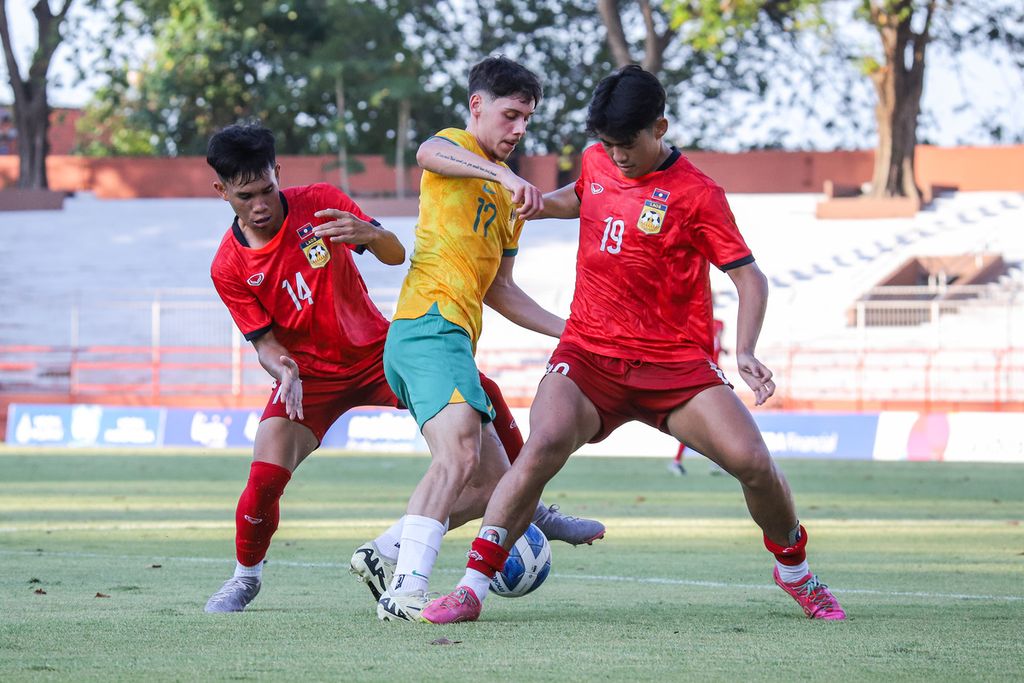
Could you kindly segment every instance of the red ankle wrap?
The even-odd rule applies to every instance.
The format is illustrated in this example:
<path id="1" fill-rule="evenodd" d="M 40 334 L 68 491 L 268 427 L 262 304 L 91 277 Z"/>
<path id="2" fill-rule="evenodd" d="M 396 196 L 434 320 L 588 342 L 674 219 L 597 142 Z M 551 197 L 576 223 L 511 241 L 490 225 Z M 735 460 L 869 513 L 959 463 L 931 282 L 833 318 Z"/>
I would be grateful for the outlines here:
<path id="1" fill-rule="evenodd" d="M 801 564 L 806 558 L 805 548 L 807 541 L 807 533 L 803 526 L 799 524 L 799 538 L 795 544 L 791 546 L 784 546 L 774 543 L 766 536 L 764 536 L 764 544 L 768 551 L 774 554 L 777 560 L 781 563 L 788 566 L 795 566 Z"/>
<path id="2" fill-rule="evenodd" d="M 509 554 L 501 545 L 479 537 L 473 540 L 471 549 L 467 555 L 468 559 L 467 568 L 477 570 L 492 579 L 497 572 L 502 570 Z"/>

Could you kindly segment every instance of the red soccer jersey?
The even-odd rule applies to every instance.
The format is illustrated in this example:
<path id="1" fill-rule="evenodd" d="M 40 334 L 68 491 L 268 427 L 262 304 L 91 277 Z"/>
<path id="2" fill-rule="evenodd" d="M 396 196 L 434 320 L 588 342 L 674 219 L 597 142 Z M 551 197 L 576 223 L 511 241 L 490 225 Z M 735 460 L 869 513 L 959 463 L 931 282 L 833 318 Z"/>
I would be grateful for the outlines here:
<path id="1" fill-rule="evenodd" d="M 580 177 L 575 188 L 581 202 L 580 229 L 575 291 L 568 323 L 561 338 L 598 354 L 622 359 L 665 362 L 710 358 L 715 348 L 708 262 L 725 271 L 754 261 L 738 229 L 722 189 L 675 150 L 660 168 L 636 180 L 623 177 L 600 145 L 593 145 L 584 152 Z"/>
<path id="2" fill-rule="evenodd" d="M 285 189 L 281 193 L 285 211 L 284 225 L 268 245 L 257 249 L 249 247 L 236 219 L 222 240 L 211 267 L 211 274 L 215 287 L 245 338 L 250 342 L 270 330 L 298 364 L 302 376 L 339 378 L 357 372 L 371 363 L 378 363 L 389 324 L 369 298 L 365 284 L 352 259 L 352 251 L 363 251 L 354 245 L 336 244 L 314 237 L 312 227 L 328 221 L 312 215 L 318 210 L 332 208 L 350 212 L 363 220 L 373 222 L 347 195 L 326 183 Z"/>

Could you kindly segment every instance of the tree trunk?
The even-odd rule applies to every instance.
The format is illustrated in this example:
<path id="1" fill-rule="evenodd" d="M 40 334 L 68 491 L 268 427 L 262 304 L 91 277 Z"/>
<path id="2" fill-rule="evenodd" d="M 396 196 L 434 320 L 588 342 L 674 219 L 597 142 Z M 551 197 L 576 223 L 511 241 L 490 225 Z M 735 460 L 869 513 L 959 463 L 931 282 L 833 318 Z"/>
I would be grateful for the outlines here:
<path id="1" fill-rule="evenodd" d="M 350 185 L 348 171 L 347 136 L 346 125 L 346 102 L 344 92 L 343 73 L 339 71 L 335 84 L 336 107 L 339 125 L 338 134 L 338 150 L 339 184 L 343 192 L 350 195 Z"/>
<path id="2" fill-rule="evenodd" d="M 406 163 L 405 158 L 411 115 L 411 103 L 408 96 L 400 100 L 396 136 L 395 168 L 396 180 L 396 195 L 398 199 L 404 199 L 406 195 Z"/>
<path id="3" fill-rule="evenodd" d="M 645 29 L 644 56 L 640 63 L 644 69 L 657 75 L 662 69 L 665 51 L 675 35 L 671 28 L 666 28 L 662 35 L 657 32 L 655 15 L 658 11 L 651 7 L 649 0 L 639 0 L 640 9 L 643 17 Z M 620 67 L 635 63 L 623 28 L 619 0 L 597 0 L 598 10 L 606 29 L 606 38 L 616 64 Z M 662 22 L 668 27 L 668 20 Z"/>
<path id="4" fill-rule="evenodd" d="M 0 34 L 11 87 L 14 97 L 14 121 L 16 129 L 19 159 L 19 175 L 17 187 L 29 189 L 47 189 L 46 158 L 48 151 L 49 108 L 47 96 L 48 72 L 52 57 L 61 40 L 59 30 L 73 0 L 64 0 L 56 14 L 51 12 L 48 0 L 38 0 L 32 10 L 37 22 L 37 47 L 30 61 L 27 78 L 23 78 L 12 46 L 6 12 L 6 0 L 0 0 Z"/>
<path id="5" fill-rule="evenodd" d="M 45 93 L 46 86 L 45 81 L 41 84 L 30 82 L 26 84 L 26 95 L 16 99 L 14 106 L 14 123 L 17 134 L 17 142 L 19 161 L 19 175 L 16 187 L 27 189 L 48 189 L 48 180 L 46 170 L 46 158 L 49 151 L 48 136 L 50 110 Z"/>
<path id="6" fill-rule="evenodd" d="M 874 197 L 910 197 L 920 199 L 921 193 L 916 183 L 914 158 L 916 146 L 916 131 L 924 80 L 925 62 L 925 51 L 929 38 L 929 28 L 936 0 L 929 1 L 924 27 L 920 33 L 915 33 L 911 27 L 913 8 L 910 0 L 903 0 L 887 14 L 877 0 L 872 1 L 871 18 L 880 36 L 885 63 L 870 75 L 877 94 L 876 117 L 878 137 L 870 195 Z"/>

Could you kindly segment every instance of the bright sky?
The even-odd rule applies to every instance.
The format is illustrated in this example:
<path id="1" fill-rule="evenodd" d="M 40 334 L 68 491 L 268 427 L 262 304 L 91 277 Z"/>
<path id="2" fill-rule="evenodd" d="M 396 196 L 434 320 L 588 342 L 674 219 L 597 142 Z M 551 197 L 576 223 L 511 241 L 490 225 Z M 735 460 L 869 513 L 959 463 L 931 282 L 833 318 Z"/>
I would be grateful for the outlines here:
<path id="1" fill-rule="evenodd" d="M 939 44 L 929 47 L 929 59 L 919 137 L 922 141 L 947 146 L 959 144 L 989 144 L 986 130 L 1000 125 L 1007 134 L 1004 140 L 1024 139 L 1024 118 L 1018 114 L 1024 110 L 1024 75 L 1007 53 L 996 60 L 980 54 L 967 54 L 954 59 Z M 51 70 L 50 100 L 53 106 L 79 107 L 84 105 L 98 84 L 97 79 L 77 83 L 70 63 L 71 50 L 63 44 L 56 53 Z M 8 15 L 17 53 L 23 72 L 35 43 L 36 27 L 30 9 L 36 0 L 7 0 Z M 789 128 L 784 140 L 787 147 L 819 146 L 823 134 L 816 131 L 817 122 L 808 122 L 800 116 L 778 114 L 761 126 L 769 127 L 782 125 Z M 731 140 L 722 149 L 732 149 L 750 143 L 745 137 L 756 139 L 758 127 L 749 123 L 749 118 L 729 133 Z M 97 15 L 89 11 L 81 0 L 76 0 L 71 13 L 84 18 L 89 33 L 101 33 L 103 28 Z M 0 64 L 3 81 L 0 85 L 0 101 L 10 102 L 12 98 L 6 76 L 6 69 Z M 867 133 L 861 139 L 837 144 L 870 148 L 874 143 L 873 134 Z M 873 113 L 868 109 L 854 114 L 870 124 Z M 831 149 L 836 142 L 822 145 Z M 54 7 L 58 0 L 49 0 Z"/>

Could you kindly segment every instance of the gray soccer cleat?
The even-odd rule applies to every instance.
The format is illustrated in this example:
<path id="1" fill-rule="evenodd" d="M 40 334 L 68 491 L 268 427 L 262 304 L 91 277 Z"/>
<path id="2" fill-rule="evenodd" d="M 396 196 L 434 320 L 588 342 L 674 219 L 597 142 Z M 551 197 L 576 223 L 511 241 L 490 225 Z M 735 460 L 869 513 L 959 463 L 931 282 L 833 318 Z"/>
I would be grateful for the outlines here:
<path id="1" fill-rule="evenodd" d="M 561 541 L 572 545 L 591 544 L 596 540 L 603 538 L 606 528 L 601 522 L 594 520 L 565 515 L 560 512 L 557 503 L 546 508 L 542 502 L 539 503 L 532 521 L 544 534 L 551 541 Z"/>
<path id="2" fill-rule="evenodd" d="M 375 601 L 379 601 L 381 597 L 388 589 L 394 573 L 396 562 L 390 560 L 383 556 L 372 540 L 360 546 L 353 554 L 350 561 L 350 572 L 358 577 L 362 582 L 366 584 L 373 596 Z"/>
<path id="3" fill-rule="evenodd" d="M 233 577 L 222 585 L 220 589 L 210 597 L 205 607 L 205 612 L 212 613 L 241 612 L 259 593 L 261 586 L 260 578 L 253 577 Z"/>

